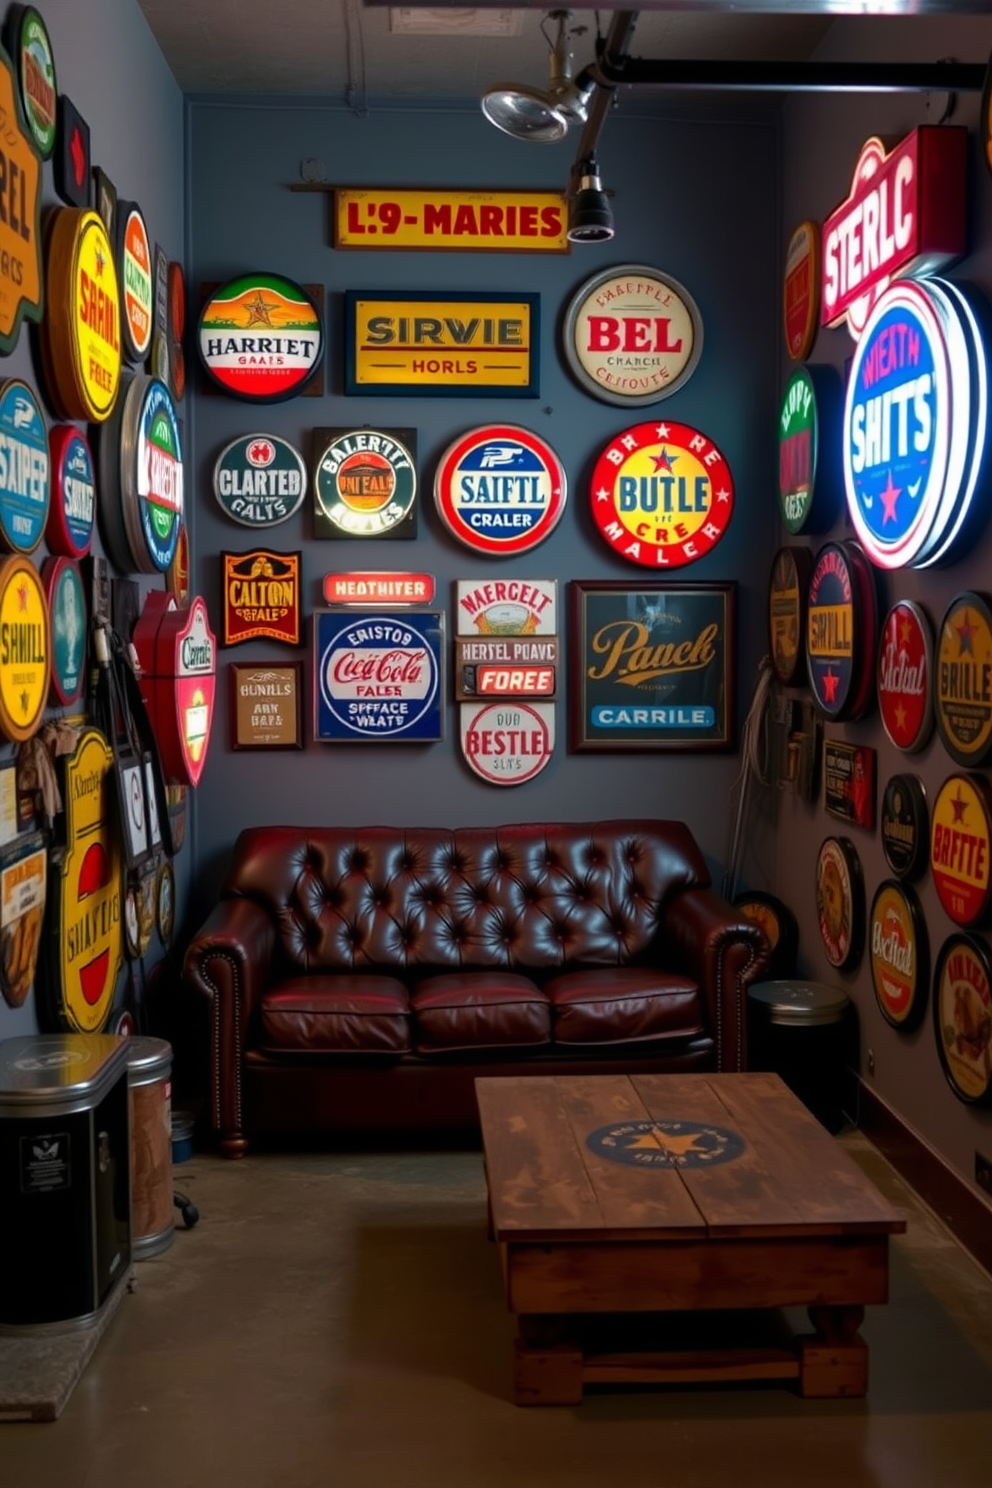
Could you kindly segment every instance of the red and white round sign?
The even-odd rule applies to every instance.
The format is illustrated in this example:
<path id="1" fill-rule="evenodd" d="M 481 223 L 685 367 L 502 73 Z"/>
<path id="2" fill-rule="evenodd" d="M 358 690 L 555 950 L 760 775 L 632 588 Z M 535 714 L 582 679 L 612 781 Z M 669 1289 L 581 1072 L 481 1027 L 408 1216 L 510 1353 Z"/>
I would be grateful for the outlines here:
<path id="1" fill-rule="evenodd" d="M 592 478 L 592 515 L 603 538 L 621 557 L 653 569 L 688 565 L 707 555 L 723 536 L 734 510 L 734 487 L 730 469 L 723 455 L 707 436 L 686 425 L 669 421 L 638 424 L 616 436 L 599 456 Z"/>
<path id="2" fill-rule="evenodd" d="M 552 756 L 555 740 L 555 709 L 553 703 L 535 704 L 508 699 L 484 705 L 463 704 L 461 708 L 461 744 L 466 761 L 481 778 L 496 785 L 509 786 L 520 784 L 535 777 L 543 770 Z"/>
<path id="3" fill-rule="evenodd" d="M 514 555 L 534 548 L 552 532 L 563 512 L 568 491 L 563 465 L 549 445 L 529 430 L 513 425 L 492 425 L 475 428 L 454 441 L 442 455 L 435 477 L 434 492 L 438 513 L 453 536 L 475 551 L 490 556 Z"/>
<path id="4" fill-rule="evenodd" d="M 890 610 L 883 625 L 878 660 L 877 688 L 882 723 L 889 738 L 896 747 L 910 753 L 916 752 L 927 743 L 933 728 L 933 643 L 930 623 L 924 611 L 912 601 L 901 600 Z"/>

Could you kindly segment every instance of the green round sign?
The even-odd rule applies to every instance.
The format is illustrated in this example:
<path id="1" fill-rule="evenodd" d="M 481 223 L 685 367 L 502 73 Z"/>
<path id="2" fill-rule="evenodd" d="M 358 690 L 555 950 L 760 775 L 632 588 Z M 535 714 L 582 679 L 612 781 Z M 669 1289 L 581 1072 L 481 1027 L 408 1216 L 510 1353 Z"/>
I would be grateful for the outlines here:
<path id="1" fill-rule="evenodd" d="M 832 435 L 838 434 L 839 390 L 836 374 L 832 368 L 801 366 L 794 371 L 787 385 L 779 418 L 779 500 L 783 522 L 790 533 L 825 531 L 829 528 L 838 505 L 838 456 L 834 448 L 838 441 Z"/>
<path id="2" fill-rule="evenodd" d="M 15 43 L 12 49 L 17 69 L 20 95 L 25 119 L 42 161 L 52 157 L 56 138 L 57 86 L 52 45 L 43 19 L 33 7 L 17 7 L 12 15 Z"/>

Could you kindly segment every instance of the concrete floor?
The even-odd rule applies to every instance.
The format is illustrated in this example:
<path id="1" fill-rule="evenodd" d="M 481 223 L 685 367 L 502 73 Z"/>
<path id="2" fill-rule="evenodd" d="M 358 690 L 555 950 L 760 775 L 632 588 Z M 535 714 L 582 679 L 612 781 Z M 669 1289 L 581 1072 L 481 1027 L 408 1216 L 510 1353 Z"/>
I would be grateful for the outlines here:
<path id="1" fill-rule="evenodd" d="M 863 1331 L 871 1350 L 871 1386 L 867 1401 L 807 1402 L 780 1386 L 634 1391 L 590 1394 L 578 1408 L 520 1409 L 510 1402 L 511 1319 L 505 1313 L 496 1251 L 484 1236 L 484 1185 L 480 1154 L 256 1155 L 236 1164 L 201 1155 L 176 1170 L 177 1183 L 194 1197 L 203 1219 L 160 1256 L 137 1265 L 137 1290 L 125 1299 L 59 1421 L 48 1425 L 0 1425 L 0 1485 L 11 1488 L 255 1488 L 542 1488 L 559 1483 L 574 1488 L 738 1488 L 987 1488 L 992 1480 L 992 1279 L 969 1258 L 860 1135 L 848 1133 L 844 1144 L 909 1219 L 908 1233 L 893 1242 L 891 1301 L 869 1311 Z"/>

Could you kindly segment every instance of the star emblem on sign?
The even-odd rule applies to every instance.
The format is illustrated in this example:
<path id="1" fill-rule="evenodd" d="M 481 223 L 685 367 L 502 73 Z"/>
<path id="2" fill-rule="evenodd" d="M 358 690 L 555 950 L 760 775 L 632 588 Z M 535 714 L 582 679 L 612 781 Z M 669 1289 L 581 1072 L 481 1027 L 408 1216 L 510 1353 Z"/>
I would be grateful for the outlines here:
<path id="1" fill-rule="evenodd" d="M 673 465 L 677 460 L 678 456 L 670 454 L 667 449 L 663 449 L 660 454 L 651 456 L 656 471 L 661 469 L 671 472 Z"/>
<path id="2" fill-rule="evenodd" d="M 959 637 L 959 655 L 973 654 L 973 648 L 972 641 L 978 627 L 970 620 L 966 609 L 962 622 L 955 628 Z"/>
<path id="3" fill-rule="evenodd" d="M 902 488 L 896 488 L 893 482 L 892 473 L 890 469 L 886 487 L 880 492 L 883 508 L 883 526 L 892 521 L 896 521 L 896 504 Z"/>
<path id="4" fill-rule="evenodd" d="M 22 580 L 17 589 L 18 608 L 20 612 L 26 612 L 28 605 L 28 591 L 26 583 Z"/>
<path id="5" fill-rule="evenodd" d="M 839 682 L 839 676 L 828 669 L 823 678 L 824 701 L 831 703 L 837 702 L 837 690 Z"/>
<path id="6" fill-rule="evenodd" d="M 70 149 L 74 178 L 77 189 L 82 187 L 85 176 L 85 151 L 81 132 L 78 126 L 73 129 L 70 145 Z"/>
<path id="7" fill-rule="evenodd" d="M 277 308 L 277 304 L 269 304 L 264 299 L 263 293 L 259 291 L 253 301 L 247 302 L 246 307 L 248 312 L 247 329 L 256 324 L 272 328 L 271 313 Z"/>
<path id="8" fill-rule="evenodd" d="M 953 825 L 963 824 L 968 803 L 961 795 L 961 789 L 959 785 L 957 796 L 951 799 L 951 804 L 954 814 L 953 821 Z"/>

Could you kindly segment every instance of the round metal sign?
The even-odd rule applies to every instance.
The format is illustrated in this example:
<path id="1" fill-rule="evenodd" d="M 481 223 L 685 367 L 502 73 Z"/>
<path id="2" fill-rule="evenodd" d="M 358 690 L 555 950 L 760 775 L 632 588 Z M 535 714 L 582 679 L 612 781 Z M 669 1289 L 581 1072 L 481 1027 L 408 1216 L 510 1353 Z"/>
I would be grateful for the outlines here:
<path id="1" fill-rule="evenodd" d="M 932 684 L 933 676 L 933 638 L 929 619 L 920 606 L 904 599 L 891 608 L 882 625 L 878 659 L 877 686 L 880 712 L 885 732 L 896 747 L 908 753 L 916 753 L 928 742 L 933 726 Z"/>
<path id="2" fill-rule="evenodd" d="M 237 523 L 254 528 L 270 527 L 285 521 L 299 509 L 307 489 L 307 470 L 302 455 L 286 440 L 270 434 L 250 434 L 234 440 L 221 452 L 214 466 L 213 485 L 215 497 L 226 514 Z"/>
<path id="3" fill-rule="evenodd" d="M 627 264 L 599 273 L 579 287 L 567 307 L 563 329 L 565 358 L 580 387 L 602 401 L 631 407 L 653 403 L 670 396 L 687 382 L 698 364 L 703 345 L 703 326 L 699 309 L 686 289 L 669 276 L 645 265 Z"/>
<path id="4" fill-rule="evenodd" d="M 436 508 L 449 532 L 467 547 L 487 556 L 511 556 L 534 548 L 552 533 L 564 510 L 568 488 L 564 468 L 552 448 L 534 433 L 517 425 L 497 424 L 478 427 L 457 438 L 442 455 L 433 483 Z"/>
<path id="5" fill-rule="evenodd" d="M 482 706 L 461 705 L 461 741 L 464 757 L 475 773 L 488 782 L 501 786 L 511 786 L 524 783 L 541 773 L 552 757 L 555 741 L 554 704 L 529 703 L 518 699 L 506 699 Z"/>
<path id="6" fill-rule="evenodd" d="M 314 498 L 316 511 L 337 535 L 352 537 L 380 537 L 403 527 L 413 511 L 417 488 L 416 460 L 412 451 L 395 434 L 366 429 L 327 431 L 314 446 Z"/>
<path id="7" fill-rule="evenodd" d="M 96 511 L 96 484 L 92 454 L 85 435 L 73 425 L 59 424 L 49 430 L 48 441 L 52 492 L 44 536 L 52 554 L 76 558 L 85 557 L 90 548 Z"/>
<path id="8" fill-rule="evenodd" d="M 133 203 L 120 203 L 118 210 L 121 282 L 123 291 L 123 309 L 122 324 L 125 352 L 132 363 L 144 363 L 151 346 L 154 327 L 154 298 L 151 247 L 144 218 L 139 207 Z"/>
<path id="9" fill-rule="evenodd" d="M 64 707 L 73 704 L 80 696 L 85 679 L 86 642 L 87 631 L 85 595 L 78 565 L 75 561 L 64 557 L 51 557 L 42 565 L 41 578 L 48 602 L 51 630 L 51 685 L 57 699 Z"/>
<path id="10" fill-rule="evenodd" d="M 769 591 L 769 638 L 772 667 L 776 679 L 784 685 L 794 685 L 805 664 L 807 598 L 812 556 L 806 548 L 784 547 L 778 550 L 773 563 Z"/>
<path id="11" fill-rule="evenodd" d="M 855 630 L 859 604 L 857 581 L 848 547 L 842 543 L 828 543 L 816 554 L 810 579 L 807 612 L 807 665 L 809 680 L 816 704 L 826 716 L 836 719 L 848 716 L 856 690 Z"/>
<path id="12" fill-rule="evenodd" d="M 30 6 L 14 6 L 8 22 L 9 49 L 16 66 L 23 113 L 41 160 L 47 160 L 52 156 L 56 140 L 58 91 L 52 45 L 44 22 L 37 10 Z"/>
<path id="13" fill-rule="evenodd" d="M 50 679 L 51 636 L 47 602 L 39 574 L 28 558 L 17 555 L 0 561 L 0 730 L 8 739 L 19 742 L 31 738 L 40 726 L 48 698 Z"/>
<path id="14" fill-rule="evenodd" d="M 892 879 L 881 883 L 874 896 L 869 918 L 869 938 L 872 984 L 880 1011 L 890 1025 L 905 1031 L 917 1026 L 924 1012 L 929 983 L 929 952 L 925 921 L 915 892 Z"/>
<path id="15" fill-rule="evenodd" d="M 629 561 L 658 570 L 687 565 L 707 555 L 724 535 L 734 511 L 734 485 L 729 466 L 719 450 L 706 435 L 682 423 L 652 422 L 633 426 L 615 437 L 598 458 L 592 476 L 592 516 L 602 537 L 615 552 Z"/>
<path id="16" fill-rule="evenodd" d="M 120 291 L 112 250 L 103 221 L 95 212 L 86 209 L 58 208 L 46 236 L 46 314 L 42 325 L 41 346 L 47 386 L 60 417 L 101 422 L 108 418 L 117 399 L 121 373 Z"/>
<path id="17" fill-rule="evenodd" d="M 820 304 L 820 272 L 819 225 L 813 221 L 803 221 L 794 231 L 787 247 L 783 294 L 783 318 L 787 351 L 792 361 L 805 361 L 812 349 L 818 329 Z"/>
<path id="18" fill-rule="evenodd" d="M 184 500 L 183 466 L 178 420 L 169 390 L 158 380 L 139 373 L 130 385 L 125 399 L 121 440 L 121 498 L 130 546 L 141 572 L 165 572 L 172 563 L 183 522 Z"/>
<path id="19" fill-rule="evenodd" d="M 992 751 L 992 609 L 984 595 L 965 591 L 954 598 L 943 616 L 937 641 L 934 683 L 937 728 L 945 748 L 955 762 L 965 766 L 981 766 Z"/>
<path id="20" fill-rule="evenodd" d="M 864 890 L 860 861 L 855 848 L 848 839 L 829 837 L 821 845 L 816 868 L 816 905 L 819 930 L 828 962 L 837 969 L 848 969 L 854 966 L 861 955 L 864 929 Z"/>
<path id="21" fill-rule="evenodd" d="M 930 825 L 930 862 L 934 885 L 943 908 L 954 923 L 971 929 L 986 920 L 992 897 L 992 788 L 982 775 L 969 773 L 949 776 L 935 796 Z"/>
<path id="22" fill-rule="evenodd" d="M 954 934 L 945 941 L 938 956 L 934 977 L 933 1002 L 934 1035 L 941 1064 L 952 1091 L 963 1102 L 974 1105 L 987 1104 L 992 1094 L 992 1058 L 989 1053 L 992 1040 L 992 963 L 985 945 L 971 936 Z"/>
<path id="23" fill-rule="evenodd" d="M 929 831 L 927 802 L 922 782 L 913 775 L 899 774 L 890 778 L 884 789 L 880 817 L 881 841 L 886 862 L 893 873 L 903 879 L 916 879 L 924 872 L 929 860 Z"/>
<path id="24" fill-rule="evenodd" d="M 13 379 L 0 384 L 0 543 L 9 551 L 27 554 L 33 551 L 41 541 L 49 511 L 50 491 L 50 458 L 44 418 L 32 389 L 23 381 Z"/>
<path id="25" fill-rule="evenodd" d="M 840 407 L 840 384 L 836 372 L 830 367 L 800 367 L 793 372 L 786 389 L 779 417 L 779 501 L 783 522 L 790 532 L 825 531 L 832 523 L 838 505 L 839 479 L 835 449 Z"/>
<path id="26" fill-rule="evenodd" d="M 261 273 L 242 276 L 226 283 L 213 294 L 201 313 L 196 340 L 201 361 L 209 377 L 230 395 L 252 402 L 273 402 L 287 399 L 299 394 L 317 371 L 323 355 L 324 342 L 320 311 L 303 286 L 281 276 Z"/>

